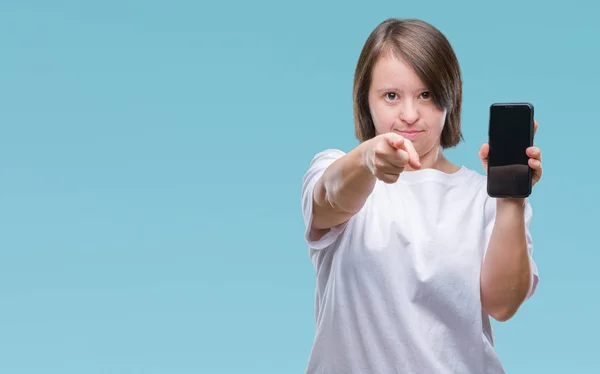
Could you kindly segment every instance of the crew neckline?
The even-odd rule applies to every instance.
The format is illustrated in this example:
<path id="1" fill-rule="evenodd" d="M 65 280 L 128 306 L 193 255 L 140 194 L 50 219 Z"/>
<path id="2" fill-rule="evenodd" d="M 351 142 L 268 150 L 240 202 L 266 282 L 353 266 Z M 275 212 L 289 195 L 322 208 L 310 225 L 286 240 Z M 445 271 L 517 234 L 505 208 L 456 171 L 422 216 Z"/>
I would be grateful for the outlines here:
<path id="1" fill-rule="evenodd" d="M 457 183 L 463 180 L 470 175 L 470 170 L 463 165 L 455 172 L 451 173 L 444 172 L 440 170 L 432 168 L 421 169 L 417 170 L 405 171 L 400 174 L 399 180 L 408 183 L 417 183 L 427 181 L 435 181 L 449 183 Z"/>

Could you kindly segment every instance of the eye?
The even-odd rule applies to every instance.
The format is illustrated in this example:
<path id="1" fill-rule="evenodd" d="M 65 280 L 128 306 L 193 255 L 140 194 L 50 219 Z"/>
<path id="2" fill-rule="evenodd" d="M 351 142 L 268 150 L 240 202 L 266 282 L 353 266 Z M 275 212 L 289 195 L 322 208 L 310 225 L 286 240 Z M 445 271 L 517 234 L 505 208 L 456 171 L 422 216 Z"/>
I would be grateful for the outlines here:
<path id="1" fill-rule="evenodd" d="M 385 94 L 386 99 L 390 100 L 394 100 L 398 98 L 398 95 L 392 92 L 389 92 Z"/>
<path id="2" fill-rule="evenodd" d="M 422 98 L 427 100 L 431 98 L 431 95 L 429 91 L 424 91 L 426 92 L 421 93 L 421 96 Z"/>

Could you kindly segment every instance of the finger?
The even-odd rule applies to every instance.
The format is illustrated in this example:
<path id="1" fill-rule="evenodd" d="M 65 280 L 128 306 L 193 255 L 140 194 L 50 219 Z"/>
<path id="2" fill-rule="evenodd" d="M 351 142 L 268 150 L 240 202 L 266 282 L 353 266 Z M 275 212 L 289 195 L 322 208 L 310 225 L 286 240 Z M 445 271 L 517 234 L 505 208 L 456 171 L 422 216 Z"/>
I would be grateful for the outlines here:
<path id="1" fill-rule="evenodd" d="M 489 145 L 488 143 L 484 143 L 480 148 L 478 155 L 481 160 L 487 160 L 489 153 Z"/>
<path id="2" fill-rule="evenodd" d="M 397 174 L 399 175 L 404 169 L 404 165 L 406 165 L 406 161 L 404 162 L 398 162 L 398 165 L 396 165 L 390 162 L 390 163 L 383 165 L 379 166 L 378 169 L 379 172 L 387 174 Z M 408 160 L 408 156 L 406 153 L 406 160 Z"/>
<path id="3" fill-rule="evenodd" d="M 408 162 L 411 167 L 415 169 L 419 169 L 421 167 L 420 160 L 418 153 L 414 147 L 414 146 L 410 140 L 405 139 L 404 142 L 404 150 L 408 153 L 409 157 L 409 158 Z"/>
<path id="4" fill-rule="evenodd" d="M 534 120 L 534 136 L 538 128 L 538 124 L 537 120 Z"/>
<path id="5" fill-rule="evenodd" d="M 408 161 L 409 165 L 413 168 L 417 169 L 421 167 L 419 156 L 410 140 L 406 139 L 398 134 L 394 133 L 389 133 L 386 135 L 386 139 L 389 145 L 398 150 L 403 150 L 407 152 L 409 156 Z M 405 159 L 404 154 L 400 153 L 400 159 L 397 161 L 401 161 L 404 165 L 407 161 Z"/>
<path id="6" fill-rule="evenodd" d="M 403 137 L 398 134 L 390 132 L 385 137 L 391 147 L 397 149 L 403 149 L 404 144 L 405 140 Z"/>
<path id="7" fill-rule="evenodd" d="M 529 165 L 532 169 L 541 171 L 542 169 L 542 165 L 540 160 L 531 158 L 527 161 Z"/>
<path id="8" fill-rule="evenodd" d="M 395 183 L 399 178 L 400 173 L 382 173 L 376 176 L 376 177 L 383 182 L 388 184 Z"/>
<path id="9" fill-rule="evenodd" d="M 541 162 L 542 158 L 542 154 L 540 148 L 533 146 L 527 148 L 526 153 L 529 157 L 540 160 Z"/>
<path id="10" fill-rule="evenodd" d="M 408 152 L 402 149 L 396 149 L 394 154 L 386 159 L 388 165 L 382 165 L 379 167 L 383 170 L 389 170 L 393 169 L 404 168 L 405 165 L 409 163 L 410 157 Z"/>

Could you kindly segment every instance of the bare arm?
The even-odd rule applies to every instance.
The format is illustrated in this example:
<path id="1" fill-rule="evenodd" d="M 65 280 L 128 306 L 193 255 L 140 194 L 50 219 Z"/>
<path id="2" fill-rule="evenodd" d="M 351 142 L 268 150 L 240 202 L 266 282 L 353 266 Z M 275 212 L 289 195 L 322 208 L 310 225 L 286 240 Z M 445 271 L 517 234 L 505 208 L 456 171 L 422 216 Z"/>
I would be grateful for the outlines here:
<path id="1" fill-rule="evenodd" d="M 315 185 L 313 200 L 313 230 L 326 230 L 347 221 L 362 208 L 374 188 L 377 178 L 389 184 L 395 182 L 408 163 L 415 168 L 419 168 L 418 155 L 410 142 L 397 134 L 387 133 L 364 142 L 329 166 Z"/>
<path id="2" fill-rule="evenodd" d="M 346 221 L 359 211 L 374 188 L 376 179 L 366 165 L 365 158 L 365 143 L 363 143 L 331 164 L 316 183 L 314 191 L 313 216 L 313 228 L 319 230 L 328 229 Z"/>
<path id="3" fill-rule="evenodd" d="M 525 215 L 526 203 L 525 199 L 496 199 L 496 219 L 487 249 L 487 253 L 481 271 L 481 290 L 482 306 L 487 313 L 499 321 L 505 321 L 511 318 L 530 294 L 535 280 L 532 270 L 531 258 L 528 252 Z M 529 157 L 528 164 L 533 170 L 533 185 L 537 184 L 542 177 L 541 150 L 537 147 L 530 147 L 525 151 Z M 480 149 L 479 155 L 481 159 L 485 171 L 488 165 L 489 144 L 485 143 Z M 538 123 L 534 121 L 534 131 L 537 131 Z"/>
<path id="4" fill-rule="evenodd" d="M 505 321 L 511 318 L 526 299 L 532 285 L 532 275 L 526 237 L 524 212 L 525 204 L 524 199 L 497 199 L 497 214 L 481 273 L 481 293 L 483 309 L 498 321 Z"/>

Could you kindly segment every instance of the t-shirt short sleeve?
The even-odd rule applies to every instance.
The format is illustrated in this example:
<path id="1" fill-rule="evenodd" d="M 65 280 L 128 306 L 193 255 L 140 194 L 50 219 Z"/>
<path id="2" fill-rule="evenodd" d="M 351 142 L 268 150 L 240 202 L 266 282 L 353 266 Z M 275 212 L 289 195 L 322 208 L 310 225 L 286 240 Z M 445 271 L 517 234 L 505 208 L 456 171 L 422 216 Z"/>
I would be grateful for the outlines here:
<path id="1" fill-rule="evenodd" d="M 312 160 L 307 171 L 303 177 L 301 198 L 302 202 L 302 209 L 305 227 L 304 238 L 310 248 L 317 250 L 326 248 L 335 242 L 338 237 L 343 231 L 347 225 L 347 222 L 334 227 L 318 239 L 311 238 L 311 230 L 313 218 L 313 208 L 314 190 L 316 183 L 330 165 L 345 154 L 344 152 L 336 149 L 329 149 L 316 154 Z"/>
<path id="2" fill-rule="evenodd" d="M 533 279 L 531 288 L 527 297 L 530 298 L 534 293 L 537 287 L 539 280 L 539 275 L 537 266 L 533 257 L 533 239 L 530 230 L 530 226 L 533 216 L 533 211 L 529 199 L 525 199 L 525 208 L 524 212 L 525 228 L 526 239 Z M 496 200 L 492 198 L 488 198 L 486 202 L 485 215 L 485 249 L 487 250 L 495 222 L 496 212 Z"/>

